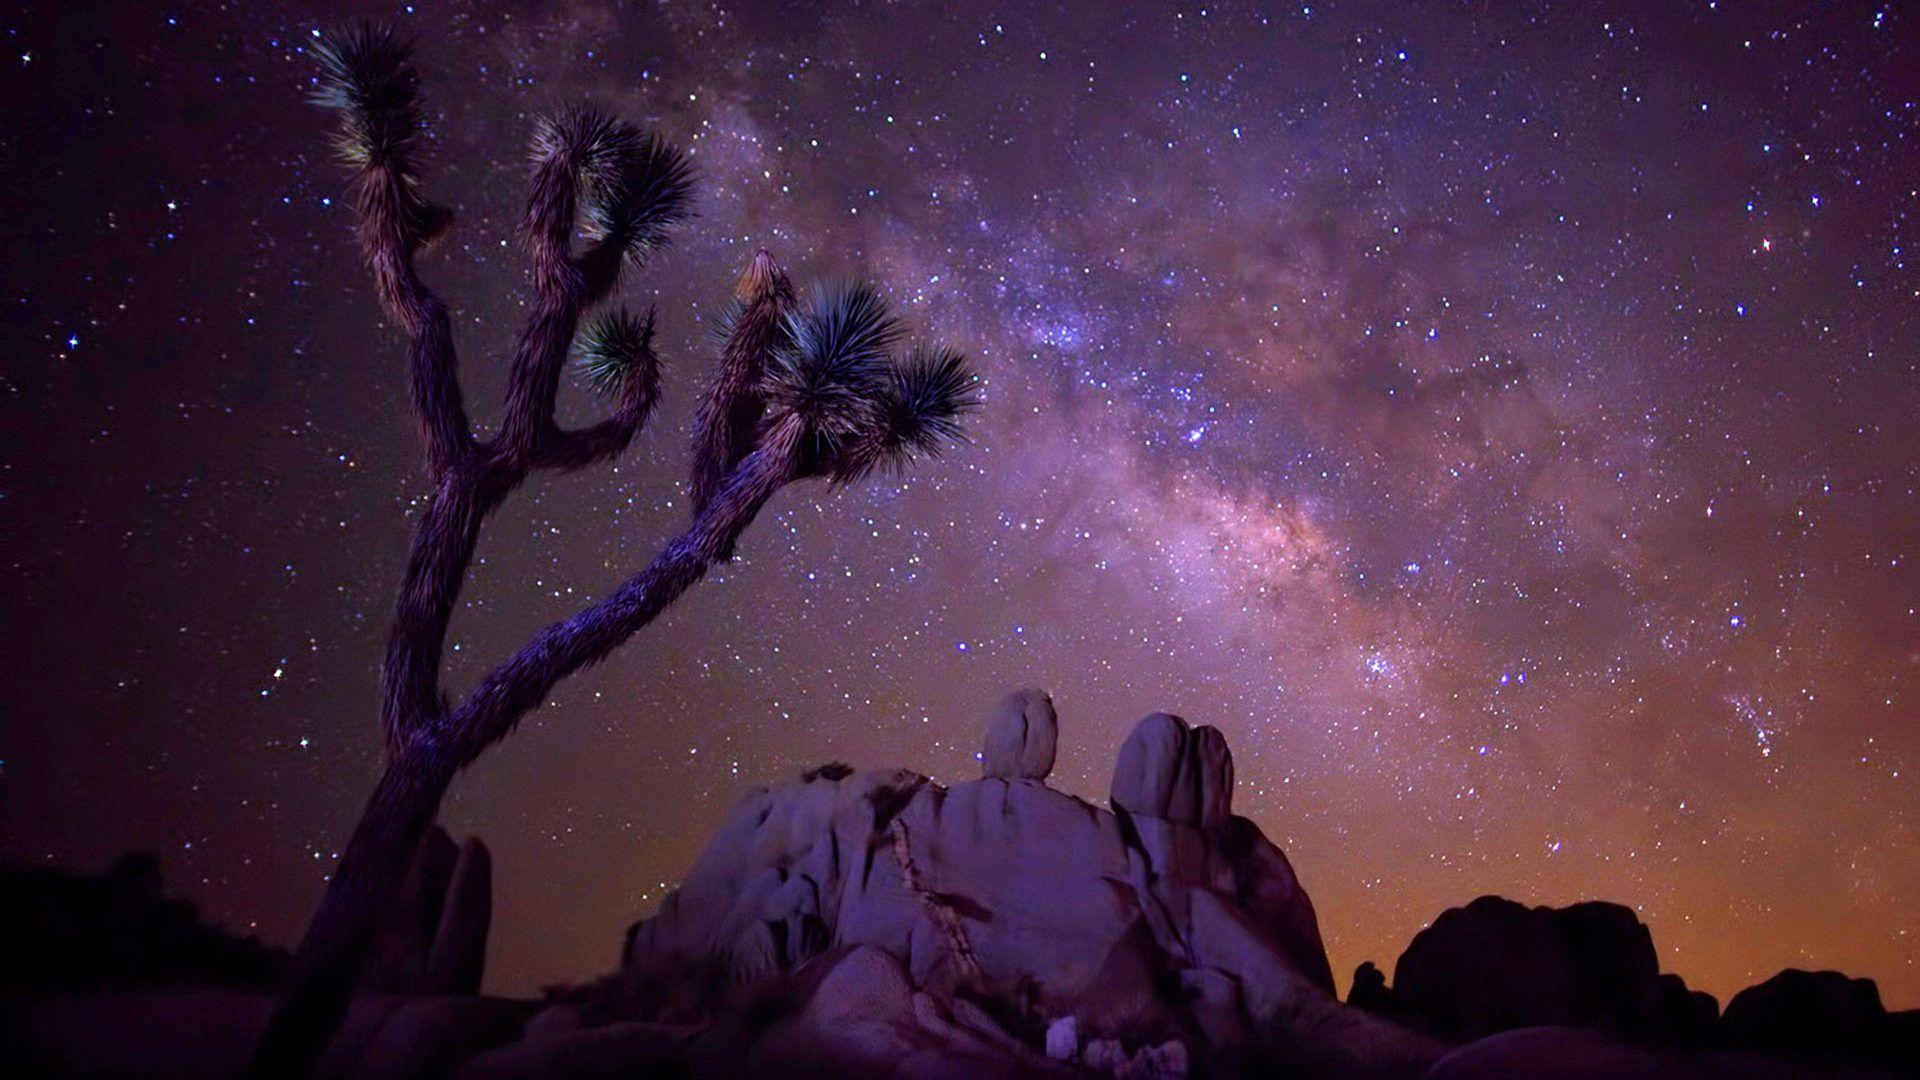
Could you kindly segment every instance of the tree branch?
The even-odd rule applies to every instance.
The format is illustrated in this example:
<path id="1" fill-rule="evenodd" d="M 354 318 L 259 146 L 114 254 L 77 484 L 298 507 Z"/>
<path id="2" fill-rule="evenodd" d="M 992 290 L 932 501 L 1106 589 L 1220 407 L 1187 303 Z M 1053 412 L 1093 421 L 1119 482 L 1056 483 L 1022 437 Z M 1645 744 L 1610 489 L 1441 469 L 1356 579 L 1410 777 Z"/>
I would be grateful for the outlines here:
<path id="1" fill-rule="evenodd" d="M 515 346 L 499 449 L 504 456 L 523 468 L 543 455 L 543 443 L 576 443 L 555 432 L 553 418 L 560 372 L 583 311 L 606 296 L 617 283 L 623 262 L 636 262 L 666 241 L 665 228 L 684 217 L 691 184 L 688 167 L 677 151 L 628 124 L 581 105 L 539 123 L 534 140 L 537 168 L 522 233 L 533 261 L 537 303 Z M 571 254 L 571 237 L 584 201 L 593 243 L 577 261 Z"/>
<path id="2" fill-rule="evenodd" d="M 413 243 L 396 220 L 402 212 L 397 189 L 402 182 L 377 166 L 360 177 L 356 202 L 361 214 L 360 242 L 384 309 L 400 324 L 409 337 L 408 362 L 411 400 L 425 445 L 430 476 L 439 477 L 472 446 L 471 430 L 458 380 L 456 353 L 446 306 L 421 280 L 414 266 Z"/>
<path id="3" fill-rule="evenodd" d="M 531 257 L 537 303 L 518 336 L 513 353 L 499 447 L 522 467 L 529 463 L 551 427 L 560 371 L 574 336 L 585 299 L 586 280 L 571 256 L 570 241 L 577 215 L 577 197 L 592 150 L 581 142 L 603 120 L 583 109 L 574 109 L 561 116 L 541 120 L 534 139 L 537 164 L 522 227 L 523 240 Z"/>
<path id="4" fill-rule="evenodd" d="M 381 717 L 390 752 L 398 752 L 404 741 L 445 711 L 438 684 L 446 635 L 485 518 L 500 504 L 519 477 L 487 468 L 486 464 L 471 458 L 443 478 L 423 513 L 411 544 L 381 670 Z"/>
<path id="5" fill-rule="evenodd" d="M 472 437 L 457 378 L 455 352 L 445 305 L 421 282 L 414 265 L 415 252 L 445 232 L 451 215 L 421 195 L 419 163 L 425 140 L 419 109 L 418 79 L 407 46 L 386 29 L 365 26 L 316 44 L 314 51 L 321 70 L 313 101 L 340 114 L 333 141 L 336 154 L 354 173 L 352 202 L 359 215 L 358 234 L 363 256 L 372 273 L 382 305 L 408 334 L 411 399 L 426 445 L 429 472 L 436 480 L 470 448 Z"/>
<path id="6" fill-rule="evenodd" d="M 791 283 L 767 251 L 761 249 L 735 285 L 738 308 L 729 327 L 718 372 L 698 407 L 690 477 L 693 513 L 699 514 L 731 471 L 751 449 L 755 432 L 765 409 L 758 389 L 769 353 L 781 341 L 784 319 L 795 301 Z"/>
<path id="7" fill-rule="evenodd" d="M 597 662 L 645 626 L 726 555 L 771 496 L 795 477 L 798 430 L 776 433 L 738 465 L 705 510 L 646 567 L 606 597 L 569 618 L 545 627 L 514 655 L 483 678 L 463 704 L 448 717 L 436 741 L 446 744 L 461 767 L 511 732 L 524 715 L 544 702 L 555 685 L 578 669 Z"/>
<path id="8" fill-rule="evenodd" d="M 576 471 L 599 463 L 616 459 L 623 453 L 643 427 L 653 405 L 650 401 L 638 408 L 623 407 L 613 416 L 585 428 L 572 430 L 557 430 L 550 435 L 543 446 L 538 464 L 563 472 Z"/>

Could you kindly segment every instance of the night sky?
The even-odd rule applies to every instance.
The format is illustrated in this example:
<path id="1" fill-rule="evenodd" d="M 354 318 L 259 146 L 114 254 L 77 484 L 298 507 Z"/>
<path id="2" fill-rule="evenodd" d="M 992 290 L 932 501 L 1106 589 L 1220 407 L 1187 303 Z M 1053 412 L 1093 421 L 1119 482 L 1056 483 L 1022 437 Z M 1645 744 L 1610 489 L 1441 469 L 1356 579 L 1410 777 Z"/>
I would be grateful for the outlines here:
<path id="1" fill-rule="evenodd" d="M 1388 963 L 1438 911 L 1491 891 L 1539 904 L 1600 897 L 1632 904 L 1652 927 L 1664 967 L 1723 997 L 1790 964 L 1876 977 L 1890 1006 L 1920 1005 L 1920 10 L 1903 4 L 1371 5 L 1318 1 L 1270 8 L 890 4 L 825 13 L 687 4 L 375 4 L 364 9 L 417 37 L 433 140 L 429 190 L 459 221 L 421 269 L 452 305 L 470 406 L 490 424 L 530 287 L 515 239 L 531 117 L 583 93 L 679 141 L 702 170 L 696 220 L 625 292 L 660 308 L 667 405 L 616 470 L 534 480 L 491 523 L 452 637 L 450 684 L 460 688 L 540 626 L 611 588 L 684 522 L 689 415 L 717 351 L 709 326 L 751 252 L 766 245 L 802 279 L 872 277 L 920 333 L 965 348 L 987 379 L 973 443 L 899 481 L 782 492 L 726 567 L 603 666 L 579 676 L 458 783 L 444 819 L 495 847 L 499 896 L 489 987 L 515 994 L 612 970 L 626 924 L 650 911 L 742 792 L 834 758 L 970 779 L 987 709 L 1014 686 L 1049 688 L 1063 715 L 1057 786 L 1104 804 L 1115 749 L 1138 717 L 1162 708 L 1223 729 L 1237 757 L 1237 806 L 1289 852 L 1315 902 L 1340 981 L 1363 958 Z M 426 493 L 397 338 L 359 265 L 305 50 L 347 14 L 292 5 L 40 5 L 5 17 L 0 509 L 5 565 L 0 850 L 39 862 L 96 869 L 130 846 L 159 851 L 170 883 L 234 929 L 293 939 L 379 767 L 376 666 L 407 540 Z M 577 421 L 601 407 L 575 388 L 562 406 Z"/>

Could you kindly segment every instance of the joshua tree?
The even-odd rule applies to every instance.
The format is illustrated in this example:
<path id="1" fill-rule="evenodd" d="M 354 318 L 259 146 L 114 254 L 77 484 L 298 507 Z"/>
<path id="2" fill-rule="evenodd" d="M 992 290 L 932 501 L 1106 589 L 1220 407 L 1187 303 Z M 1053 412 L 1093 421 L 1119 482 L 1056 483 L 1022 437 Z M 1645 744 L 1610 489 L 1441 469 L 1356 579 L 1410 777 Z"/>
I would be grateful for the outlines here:
<path id="1" fill-rule="evenodd" d="M 539 632 L 456 702 L 439 687 L 443 644 L 482 524 L 533 470 L 576 470 L 618 458 L 650 416 L 659 386 L 653 319 L 612 307 L 581 328 L 583 315 L 612 296 L 624 270 L 641 265 L 686 215 L 693 177 L 679 151 L 623 121 L 580 106 L 539 121 L 533 137 L 531 191 L 522 228 L 535 294 L 533 309 L 514 345 L 503 416 L 496 435 L 477 437 L 464 408 L 447 308 L 419 277 L 414 257 L 448 227 L 450 216 L 422 193 L 420 159 L 424 140 L 410 50 L 387 30 L 363 28 L 316 48 L 321 71 L 315 102 L 341 113 L 335 148 L 352 173 L 359 241 L 383 306 L 407 336 L 411 393 L 433 491 L 411 543 L 380 677 L 387 763 L 296 954 L 291 979 L 255 1058 L 256 1073 L 279 1075 L 308 1070 L 345 1010 L 379 912 L 390 906 L 454 776 L 507 734 L 568 675 L 603 658 L 647 624 L 732 550 L 764 504 L 787 483 L 817 477 L 840 483 L 932 453 L 960 435 L 959 418 L 974 405 L 974 377 L 962 355 L 944 348 L 917 348 L 896 359 L 902 327 L 869 286 L 818 290 L 801 300 L 770 255 L 762 250 L 739 279 L 717 376 L 698 409 L 691 476 L 692 520 L 646 566 L 595 603 Z M 570 351 L 588 384 L 614 401 L 613 416 L 580 430 L 563 430 L 554 419 L 556 393 Z"/>

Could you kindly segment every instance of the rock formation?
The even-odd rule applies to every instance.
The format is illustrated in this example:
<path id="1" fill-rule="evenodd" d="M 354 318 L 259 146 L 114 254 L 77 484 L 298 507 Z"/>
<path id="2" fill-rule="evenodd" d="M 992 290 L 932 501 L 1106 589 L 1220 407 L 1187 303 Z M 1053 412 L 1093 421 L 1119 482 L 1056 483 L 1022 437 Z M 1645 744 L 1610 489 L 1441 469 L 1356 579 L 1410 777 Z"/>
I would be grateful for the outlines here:
<path id="1" fill-rule="evenodd" d="M 1852 978 L 1838 972 L 1787 969 L 1761 984 L 1743 990 L 1729 1001 L 1722 1025 L 1727 1044 L 1738 1049 L 1804 1058 L 1836 1058 L 1920 1068 L 1920 1056 L 1912 1053 L 1920 1039 L 1920 1012 L 1887 1013 L 1873 980 Z"/>
<path id="2" fill-rule="evenodd" d="M 1233 757 L 1221 732 L 1162 713 L 1141 720 L 1118 752 L 1107 809 L 1047 787 L 1060 732 L 1051 700 L 1031 689 L 1008 696 L 988 719 L 981 779 L 945 787 L 918 773 L 830 764 L 743 798 L 657 913 L 630 929 L 617 973 L 533 1003 L 478 995 L 491 911 L 491 865 L 484 846 L 434 831 L 418 850 L 401 902 L 383 920 L 360 993 L 317 1068 L 322 1076 L 593 1077 L 680 1075 L 965 1077 L 1297 1075 L 1343 1077 L 1759 1077 L 1910 1074 L 1920 1062 L 1915 1013 L 1887 1014 L 1871 982 L 1828 973 L 1787 972 L 1732 999 L 1723 1023 L 1712 999 L 1659 970 L 1650 934 L 1629 909 L 1596 901 L 1552 910 L 1486 896 L 1443 914 L 1399 958 L 1391 988 L 1379 968 L 1362 964 L 1346 1004 L 1337 1001 L 1314 909 L 1283 853 L 1233 807 Z M 1 926 L 28 965 L 0 982 L 0 1058 L 33 1074 L 216 1076 L 237 1074 L 264 1026 L 282 957 L 200 925 L 190 907 L 161 899 L 151 858 L 126 860 L 104 879 L 33 872 L 5 877 Z"/>
<path id="3" fill-rule="evenodd" d="M 1057 717 L 1045 694 L 1024 690 L 1007 698 L 988 723 L 982 779 L 946 788 L 912 772 L 828 767 L 744 799 L 656 915 L 633 927 L 619 978 L 590 999 L 586 1016 L 684 1023 L 726 1013 L 767 983 L 814 963 L 862 963 L 874 979 L 885 955 L 930 1012 L 981 1014 L 959 1028 L 1085 1067 L 1164 1070 L 1199 1053 L 1211 1059 L 1289 1062 L 1334 1071 L 1413 1068 L 1438 1055 L 1438 1045 L 1338 1003 L 1312 906 L 1287 861 L 1251 821 L 1232 815 L 1232 757 L 1221 733 L 1162 713 L 1146 718 L 1126 741 L 1114 773 L 1110 812 L 1045 786 L 1057 744 Z M 1328 1056 L 1289 1035 L 1307 1027 L 1351 1032 Z"/>
<path id="4" fill-rule="evenodd" d="M 1462 908 L 1449 909 L 1414 938 L 1396 964 L 1388 1012 L 1454 1042 L 1521 1027 L 1555 1024 L 1595 1027 L 1627 1035 L 1648 1031 L 1661 995 L 1658 964 L 1650 933 L 1629 908 L 1594 901 L 1565 908 L 1529 907 L 1498 897 L 1484 895 Z"/>
<path id="5" fill-rule="evenodd" d="M 285 968 L 287 955 L 252 938 L 240 938 L 204 922 L 193 904 L 163 897 L 158 859 L 147 852 L 124 854 L 104 874 L 83 875 L 37 866 L 0 864 L 0 993 L 100 987 L 191 985 L 257 988 L 271 986 Z"/>

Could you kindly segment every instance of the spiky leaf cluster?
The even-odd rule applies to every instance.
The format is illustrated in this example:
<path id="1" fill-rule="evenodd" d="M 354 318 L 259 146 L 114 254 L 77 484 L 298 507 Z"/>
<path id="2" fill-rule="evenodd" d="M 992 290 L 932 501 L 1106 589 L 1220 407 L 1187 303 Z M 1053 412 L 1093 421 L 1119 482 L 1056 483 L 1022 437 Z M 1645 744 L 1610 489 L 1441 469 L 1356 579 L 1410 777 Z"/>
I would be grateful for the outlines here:
<path id="1" fill-rule="evenodd" d="M 576 369 L 591 390 L 604 396 L 618 396 L 635 386 L 637 380 L 651 380 L 656 377 L 652 339 L 654 331 L 654 314 L 651 309 L 644 317 L 637 317 L 624 308 L 615 308 L 598 314 L 582 328 L 574 347 Z"/>
<path id="2" fill-rule="evenodd" d="M 397 38 L 390 27 L 363 25 L 322 38 L 312 48 L 321 72 L 310 98 L 316 105 L 340 111 L 342 116 L 334 141 L 335 150 L 349 166 L 360 169 L 384 165 L 412 174 L 424 136 L 420 120 L 418 76 L 410 61 L 410 46 Z"/>
<path id="3" fill-rule="evenodd" d="M 960 418 L 980 404 L 975 393 L 978 377 L 963 354 L 946 346 L 918 346 L 891 371 L 890 385 L 881 405 L 886 433 L 896 448 L 909 456 L 938 454 L 946 443 L 963 440 Z"/>
<path id="4" fill-rule="evenodd" d="M 706 320 L 706 328 L 711 335 L 712 343 L 716 348 L 724 348 L 739 329 L 741 322 L 747 311 L 747 304 L 737 298 L 731 297 L 721 303 L 717 311 Z"/>
<path id="5" fill-rule="evenodd" d="M 920 346 L 888 367 L 886 383 L 874 401 L 871 424 L 855 441 L 840 449 L 825 466 L 836 483 L 852 483 L 875 470 L 901 470 L 919 457 L 938 455 L 948 442 L 964 441 L 960 418 L 979 404 L 975 392 L 978 380 L 963 354 L 943 346 Z"/>
<path id="6" fill-rule="evenodd" d="M 887 385 L 890 352 L 901 335 L 901 325 L 884 299 L 868 285 L 843 285 L 816 290 L 787 316 L 784 326 L 785 343 L 774 351 L 764 377 L 764 395 L 770 408 L 797 416 L 824 455 L 872 429 L 875 407 Z"/>
<path id="7" fill-rule="evenodd" d="M 785 340 L 774 350 L 760 390 L 772 417 L 793 417 L 806 433 L 803 471 L 826 474 L 845 483 L 878 468 L 902 465 L 916 457 L 938 453 L 947 442 L 963 438 L 959 419 L 976 406 L 977 377 L 962 354 L 950 348 L 922 345 L 897 361 L 893 355 L 902 327 L 885 302 L 870 286 L 854 285 L 818 290 L 787 316 L 783 328 Z"/>
<path id="8" fill-rule="evenodd" d="M 667 242 L 667 229 L 689 215 L 694 172 L 682 152 L 655 134 L 639 132 L 620 121 L 608 122 L 605 132 L 594 130 L 596 152 L 584 164 L 585 187 L 582 204 L 588 238 L 615 246 L 627 260 L 637 264 Z"/>

